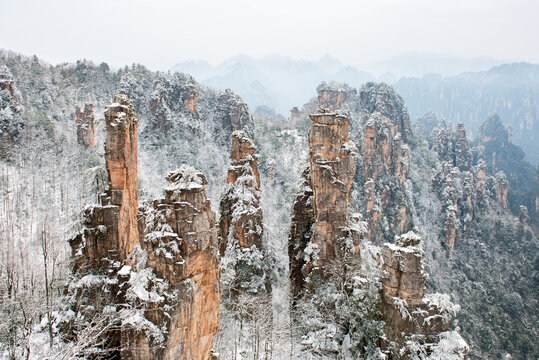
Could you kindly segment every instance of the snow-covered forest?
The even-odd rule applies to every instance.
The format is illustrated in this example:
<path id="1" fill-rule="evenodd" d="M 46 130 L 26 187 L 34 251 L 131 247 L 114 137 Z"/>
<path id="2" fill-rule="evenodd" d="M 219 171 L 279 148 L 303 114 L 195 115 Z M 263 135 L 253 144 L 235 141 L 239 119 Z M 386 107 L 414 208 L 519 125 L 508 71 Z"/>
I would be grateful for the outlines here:
<path id="1" fill-rule="evenodd" d="M 434 113 L 410 120 L 403 98 L 389 85 L 369 82 L 356 89 L 344 84 L 324 83 L 312 91 L 312 99 L 286 119 L 267 108 L 251 109 L 231 90 L 219 92 L 201 85 L 190 74 L 154 72 L 137 63 L 114 71 L 105 63 L 95 64 L 89 61 L 51 65 L 38 58 L 0 50 L 0 359 L 27 359 L 174 358 L 168 351 L 186 339 L 200 348 L 196 331 L 212 333 L 211 359 L 434 359 L 537 358 L 538 288 L 537 281 L 538 219 L 533 200 L 539 195 L 537 165 L 530 165 L 498 117 L 487 117 L 474 139 L 462 132 L 457 120 Z M 140 247 L 120 260 L 106 265 L 88 266 L 90 236 L 114 236 L 97 226 L 97 212 L 114 203 L 110 150 L 110 110 L 116 94 L 125 94 L 137 115 L 138 147 L 135 177 L 139 229 Z M 316 233 L 326 233 L 316 212 L 324 205 L 321 196 L 340 184 L 350 183 L 342 212 L 346 214 L 345 236 L 325 240 L 343 243 L 333 260 L 324 264 Z M 220 242 L 200 265 L 217 261 L 214 291 L 201 289 L 203 301 L 174 317 L 200 291 L 189 277 L 176 284 L 168 266 L 159 267 L 159 255 L 189 269 L 188 252 L 203 252 L 206 237 Z M 337 146 L 329 136 L 315 146 L 309 134 L 319 107 L 347 119 L 346 142 Z M 173 323 L 207 308 L 217 295 L 218 329 L 206 329 L 203 322 L 209 315 L 194 316 L 201 321 L 176 337 Z M 403 254 L 414 254 L 413 284 L 390 297 L 390 260 L 402 255 L 399 276 L 413 266 Z M 179 203 L 189 203 L 196 209 L 193 219 L 214 212 L 199 222 L 208 229 L 175 229 L 169 216 L 180 217 Z M 340 148 L 336 163 L 349 160 L 348 177 L 326 159 L 319 179 L 315 170 L 319 155 L 336 147 Z M 247 155 L 234 148 L 233 137 L 250 137 L 252 151 Z M 223 232 L 223 216 L 228 210 L 231 218 Z M 148 346 L 150 352 L 137 356 L 136 349 Z M 405 299 L 416 286 L 419 298 Z M 87 116 L 80 111 L 91 104 L 94 110 Z M 117 347 L 132 338 L 133 348 Z M 90 134 L 94 145 L 84 143 L 84 134 Z M 73 245 L 78 235 L 83 237 L 79 249 Z M 186 228 L 199 221 L 185 220 Z M 316 270 L 321 267 L 328 271 L 321 276 Z"/>

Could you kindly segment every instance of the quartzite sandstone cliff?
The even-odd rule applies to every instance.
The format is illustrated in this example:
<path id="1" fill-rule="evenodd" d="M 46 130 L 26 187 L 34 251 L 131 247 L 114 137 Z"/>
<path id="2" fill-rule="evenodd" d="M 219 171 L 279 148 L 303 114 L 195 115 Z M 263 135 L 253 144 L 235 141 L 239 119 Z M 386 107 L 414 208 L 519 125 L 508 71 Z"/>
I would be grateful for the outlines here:
<path id="1" fill-rule="evenodd" d="M 110 325 L 103 335 L 102 350 L 106 357 L 128 359 L 210 359 L 214 337 L 218 330 L 219 298 L 219 284 L 218 253 L 215 220 L 205 189 L 206 179 L 201 173 L 185 165 L 167 176 L 168 186 L 164 198 L 138 208 L 137 165 L 137 116 L 133 106 L 125 95 L 119 95 L 105 113 L 107 128 L 105 155 L 110 188 L 101 198 L 101 204 L 86 207 L 83 230 L 70 242 L 75 260 L 74 277 L 70 284 L 71 312 L 79 315 L 66 328 L 67 336 L 72 336 L 83 326 L 91 326 L 99 318 Z"/>

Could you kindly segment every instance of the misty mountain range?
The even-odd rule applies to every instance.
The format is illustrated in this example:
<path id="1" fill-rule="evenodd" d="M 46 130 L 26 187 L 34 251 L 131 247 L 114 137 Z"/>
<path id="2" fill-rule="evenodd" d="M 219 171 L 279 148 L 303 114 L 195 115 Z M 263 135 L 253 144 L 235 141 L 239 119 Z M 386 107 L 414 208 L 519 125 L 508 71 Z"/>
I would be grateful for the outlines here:
<path id="1" fill-rule="evenodd" d="M 472 137 L 477 131 L 478 127 L 491 112 L 499 113 L 505 125 L 513 127 L 513 141 L 523 148 L 528 159 L 533 163 L 539 159 L 539 148 L 536 144 L 539 134 L 537 127 L 539 116 L 537 93 L 539 86 L 539 65 L 526 63 L 503 64 L 506 61 L 486 57 L 470 58 L 424 53 L 408 53 L 382 62 L 366 65 L 362 69 L 344 64 L 328 54 L 316 61 L 296 60 L 289 57 L 273 55 L 256 60 L 244 55 L 231 58 L 215 66 L 205 61 L 186 61 L 174 65 L 170 70 L 191 74 L 203 84 L 216 89 L 230 88 L 241 96 L 253 111 L 260 106 L 271 107 L 287 118 L 291 108 L 306 103 L 312 96 L 312 89 L 323 81 L 334 81 L 346 83 L 354 88 L 368 81 L 381 81 L 394 85 L 406 101 L 412 118 L 420 117 L 429 111 L 434 111 L 452 123 L 463 122 Z"/>

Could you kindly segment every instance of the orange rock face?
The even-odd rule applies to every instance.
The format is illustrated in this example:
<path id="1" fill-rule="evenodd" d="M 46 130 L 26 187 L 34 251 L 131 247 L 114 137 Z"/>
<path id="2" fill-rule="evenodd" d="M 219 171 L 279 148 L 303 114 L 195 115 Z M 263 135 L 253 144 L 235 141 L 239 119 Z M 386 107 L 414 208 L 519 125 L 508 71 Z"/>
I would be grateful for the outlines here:
<path id="1" fill-rule="evenodd" d="M 508 208 L 507 197 L 509 183 L 506 176 L 504 172 L 501 171 L 496 174 L 497 192 L 497 200 L 499 205 L 504 209 Z"/>
<path id="2" fill-rule="evenodd" d="M 425 275 L 422 262 L 421 237 L 412 231 L 395 238 L 395 244 L 385 243 L 382 249 L 382 278 L 383 300 L 382 308 L 386 323 L 386 332 L 391 343 L 387 346 L 395 359 L 410 359 L 410 354 L 402 354 L 403 345 L 410 336 L 416 336 L 420 343 L 438 342 L 437 335 L 441 332 L 448 331 L 452 326 L 452 320 L 458 308 L 451 303 L 447 295 L 436 294 L 430 295 L 425 295 Z"/>
<path id="3" fill-rule="evenodd" d="M 342 90 L 322 90 L 318 92 L 318 106 L 321 108 L 326 108 L 332 110 L 336 110 L 342 108 L 346 98 L 346 93 Z"/>
<path id="4" fill-rule="evenodd" d="M 105 109 L 106 132 L 105 149 L 106 166 L 109 177 L 110 185 L 109 193 L 111 204 L 120 206 L 118 225 L 118 242 L 120 259 L 125 259 L 138 242 L 138 230 L 137 223 L 138 201 L 137 158 L 137 136 L 138 118 L 133 105 L 128 99 L 126 95 L 117 95 L 114 99 L 114 103 Z"/>
<path id="5" fill-rule="evenodd" d="M 421 238 L 412 232 L 397 237 L 395 245 L 386 243 L 382 250 L 383 265 L 382 266 L 382 282 L 384 293 L 386 298 L 393 297 L 398 297 L 406 301 L 410 304 L 419 304 L 423 296 L 425 288 L 424 283 L 424 275 L 421 260 L 421 252 L 418 246 L 420 242 Z"/>
<path id="6" fill-rule="evenodd" d="M 189 110 L 192 114 L 198 114 L 196 110 L 196 106 L 198 98 L 198 92 L 195 86 L 191 85 L 186 88 L 184 93 L 182 95 L 182 99 L 183 103 Z"/>
<path id="7" fill-rule="evenodd" d="M 209 359 L 214 337 L 219 330 L 219 263 L 215 222 L 215 217 L 205 190 L 206 179 L 203 174 L 185 165 L 167 176 L 170 185 L 166 190 L 165 198 L 154 201 L 151 209 L 145 209 L 143 219 L 149 217 L 160 220 L 147 223 L 141 220 L 140 227 L 145 228 L 142 246 L 148 253 L 148 266 L 152 268 L 158 276 L 169 281 L 175 289 L 179 290 L 179 298 L 168 323 L 170 328 L 162 357 L 158 357 L 150 351 L 148 359 Z M 157 322 L 166 323 L 167 319 L 157 318 Z M 163 231 L 164 228 L 172 231 Z"/>
<path id="8" fill-rule="evenodd" d="M 121 325 L 103 333 L 109 347 L 116 348 L 112 353 L 120 359 L 210 359 L 214 336 L 219 330 L 219 260 L 215 217 L 205 190 L 206 179 L 201 173 L 186 165 L 166 176 L 170 186 L 166 189 L 164 198 L 138 208 L 137 167 L 137 118 L 134 108 L 125 95 L 115 96 L 115 102 L 106 109 L 107 134 L 105 148 L 106 163 L 110 184 L 108 192 L 100 197 L 101 204 L 87 207 L 84 214 L 85 223 L 81 233 L 70 242 L 75 260 L 75 278 L 93 274 L 96 268 L 109 278 L 105 282 L 109 288 L 107 304 L 117 309 Z M 97 318 L 104 307 L 100 299 L 77 291 L 73 311 L 88 311 Z"/>
<path id="9" fill-rule="evenodd" d="M 383 174 L 395 177 L 402 185 L 406 180 L 409 164 L 408 146 L 403 143 L 398 124 L 379 112 L 375 112 L 367 117 L 364 122 L 365 129 L 362 143 L 363 161 L 364 194 L 366 201 L 366 218 L 369 230 L 369 240 L 374 241 L 381 236 L 380 220 L 386 209 L 392 197 L 392 188 L 380 185 L 378 180 Z M 390 229 L 400 234 L 410 230 L 412 220 L 405 199 L 398 199 L 397 217 L 390 224 Z"/>
<path id="10" fill-rule="evenodd" d="M 313 194 L 314 221 L 313 244 L 318 247 L 318 257 L 312 265 L 316 266 L 321 265 L 337 257 L 342 257 L 340 240 L 344 239 L 348 234 L 344 230 L 348 224 L 349 216 L 348 207 L 350 199 L 350 191 L 355 172 L 356 164 L 355 147 L 347 141 L 350 123 L 348 118 L 334 113 L 319 113 L 310 116 L 313 124 L 309 136 L 309 152 L 311 179 Z"/>
<path id="11" fill-rule="evenodd" d="M 84 111 L 78 106 L 75 111 L 75 120 L 77 127 L 77 137 L 78 143 L 87 147 L 95 147 L 95 129 L 94 110 L 94 106 L 91 104 L 85 104 Z"/>
<path id="12" fill-rule="evenodd" d="M 290 279 L 293 304 L 316 284 L 308 279 L 315 270 L 323 276 L 334 261 L 346 261 L 348 254 L 359 259 L 359 242 L 361 235 L 352 224 L 359 219 L 353 218 L 349 212 L 350 192 L 356 168 L 356 147 L 349 139 L 349 130 L 350 122 L 347 117 L 321 109 L 317 114 L 311 115 L 312 127 L 309 133 L 309 166 L 302 174 L 303 183 L 293 205 L 293 215 L 288 248 L 290 267 Z"/>

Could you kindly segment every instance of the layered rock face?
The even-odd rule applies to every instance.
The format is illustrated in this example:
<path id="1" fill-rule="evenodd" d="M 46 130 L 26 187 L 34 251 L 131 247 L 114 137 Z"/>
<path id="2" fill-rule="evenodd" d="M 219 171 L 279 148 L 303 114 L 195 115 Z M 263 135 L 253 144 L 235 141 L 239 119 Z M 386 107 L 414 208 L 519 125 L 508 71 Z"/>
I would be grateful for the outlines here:
<path id="1" fill-rule="evenodd" d="M 95 147 L 95 130 L 94 107 L 92 104 L 85 104 L 83 111 L 80 107 L 76 107 L 75 114 L 75 121 L 77 128 L 77 137 L 78 143 L 87 147 Z"/>
<path id="2" fill-rule="evenodd" d="M 106 166 L 110 183 L 109 191 L 101 196 L 101 204 L 87 207 L 84 213 L 84 225 L 80 234 L 70 241 L 75 260 L 74 277 L 69 287 L 70 311 L 77 314 L 76 320 L 67 327 L 67 337 L 73 336 L 74 332 L 101 320 L 104 327 L 101 352 L 112 358 L 131 359 L 210 359 L 214 334 L 218 333 L 219 297 L 219 263 L 215 217 L 205 190 L 206 179 L 201 173 L 185 165 L 166 176 L 170 186 L 165 190 L 165 198 L 156 200 L 138 209 L 137 166 L 137 118 L 134 108 L 125 95 L 118 95 L 113 104 L 106 109 L 107 134 L 105 146 Z"/>
<path id="3" fill-rule="evenodd" d="M 309 168 L 304 171 L 303 176 L 304 181 L 302 190 L 297 196 L 293 206 L 294 211 L 289 242 L 290 276 L 293 293 L 298 295 L 302 293 L 308 278 L 313 270 L 319 270 L 323 273 L 327 265 L 335 261 L 344 260 L 345 254 L 358 252 L 359 234 L 352 230 L 349 211 L 350 191 L 355 173 L 357 151 L 354 144 L 349 141 L 349 119 L 345 116 L 319 109 L 319 113 L 310 116 L 313 124 L 309 136 Z"/>
<path id="4" fill-rule="evenodd" d="M 258 168 L 258 157 L 254 143 L 244 131 L 234 131 L 232 134 L 230 164 L 228 171 L 227 184 L 223 192 L 220 204 L 219 241 L 220 255 L 230 260 L 235 273 L 227 286 L 231 292 L 246 291 L 251 293 L 269 292 L 269 283 L 265 273 L 264 252 L 262 241 L 263 234 L 262 211 L 260 204 L 260 174 Z"/>
<path id="5" fill-rule="evenodd" d="M 238 130 L 244 130 L 248 137 L 253 137 L 254 133 L 254 127 L 253 120 L 249 112 L 248 106 L 242 100 L 239 96 L 233 93 L 231 89 L 226 89 L 226 90 L 218 94 L 216 101 L 216 108 L 214 122 L 214 136 L 221 144 L 229 144 L 232 133 Z"/>
<path id="6" fill-rule="evenodd" d="M 323 82 L 317 87 L 318 97 L 318 107 L 326 109 L 333 111 L 338 110 L 342 110 L 345 104 L 346 100 L 350 100 L 356 96 L 356 91 L 345 84 L 329 83 Z"/>
<path id="7" fill-rule="evenodd" d="M 159 306 L 146 313 L 146 317 L 159 326 L 169 329 L 162 352 L 158 357 L 150 350 L 145 358 L 180 359 L 210 359 L 213 337 L 217 334 L 219 326 L 219 263 L 215 217 L 210 201 L 207 197 L 205 186 L 207 182 L 203 174 L 188 166 L 184 165 L 177 170 L 169 174 L 166 179 L 171 184 L 165 190 L 165 198 L 156 200 L 149 206 L 144 207 L 139 223 L 144 235 L 141 239 L 141 247 L 148 255 L 147 266 L 152 269 L 157 277 L 167 280 L 172 291 L 176 291 L 177 296 L 173 299 L 164 299 Z M 134 339 L 130 339 L 129 348 L 133 344 L 139 344 L 146 334 L 140 334 Z M 161 306 L 170 306 L 174 309 L 165 314 Z"/>
<path id="8" fill-rule="evenodd" d="M 109 187 L 107 199 L 102 199 L 102 205 L 104 201 L 118 207 L 118 241 L 119 259 L 124 260 L 138 242 L 138 231 L 137 222 L 138 200 L 137 159 L 137 138 L 138 118 L 133 105 L 128 99 L 126 95 L 117 95 L 114 99 L 114 103 L 105 110 L 106 133 L 105 146 L 105 153 L 106 167 L 109 177 Z"/>
<path id="9" fill-rule="evenodd" d="M 333 259 L 343 257 L 342 243 L 349 234 L 345 231 L 349 221 L 349 210 L 350 192 L 356 168 L 356 149 L 354 144 L 348 141 L 350 121 L 347 117 L 333 113 L 321 112 L 310 116 L 313 124 L 309 136 L 309 153 L 311 176 L 311 183 L 313 191 L 314 225 L 312 243 L 318 249 L 317 259 L 313 262 L 313 266 L 322 266 Z"/>
<path id="10" fill-rule="evenodd" d="M 365 199 L 365 217 L 369 230 L 368 239 L 376 243 L 381 243 L 383 238 L 391 238 L 395 235 L 409 231 L 412 226 L 412 219 L 409 204 L 411 200 L 407 198 L 405 190 L 407 176 L 410 161 L 407 140 L 411 137 L 409 119 L 401 98 L 395 93 L 393 89 L 384 85 L 367 84 L 360 91 L 360 101 L 363 130 L 362 140 L 363 172 L 363 195 Z"/>
<path id="11" fill-rule="evenodd" d="M 404 346 L 409 341 L 414 341 L 429 349 L 425 344 L 436 344 L 441 333 L 448 332 L 453 326 L 453 318 L 460 307 L 451 303 L 449 296 L 438 294 L 425 295 L 425 275 L 423 267 L 421 237 L 412 231 L 395 238 L 395 244 L 385 243 L 382 249 L 382 278 L 383 300 L 383 313 L 386 320 L 386 329 L 389 343 L 385 345 L 390 352 L 393 359 L 409 359 L 417 349 Z M 462 347 L 455 347 L 459 351 L 455 355 L 464 355 L 468 349 L 464 341 Z M 455 334 L 456 338 L 462 340 L 459 335 Z"/>
<path id="12" fill-rule="evenodd" d="M 125 95 L 119 95 L 114 98 L 114 103 L 105 109 L 105 116 L 107 131 L 105 146 L 106 169 L 108 174 L 109 188 L 106 194 L 100 195 L 100 206 L 88 206 L 84 211 L 84 227 L 80 234 L 72 240 L 71 246 L 76 251 L 82 251 L 76 265 L 76 269 L 86 263 L 93 267 L 98 264 L 104 259 L 109 259 L 121 261 L 125 260 L 137 244 L 139 235 L 137 222 L 138 200 L 137 159 L 137 133 L 138 117 L 132 104 Z"/>
<path id="13" fill-rule="evenodd" d="M 175 126 L 180 126 L 182 130 L 191 135 L 196 135 L 200 133 L 198 121 L 193 121 L 193 116 L 196 120 L 199 116 L 197 109 L 199 90 L 199 85 L 191 76 L 180 73 L 174 73 L 173 77 L 160 76 L 156 79 L 153 85 L 154 90 L 151 95 L 149 103 L 149 123 L 150 129 L 157 131 L 163 131 L 170 130 Z"/>

